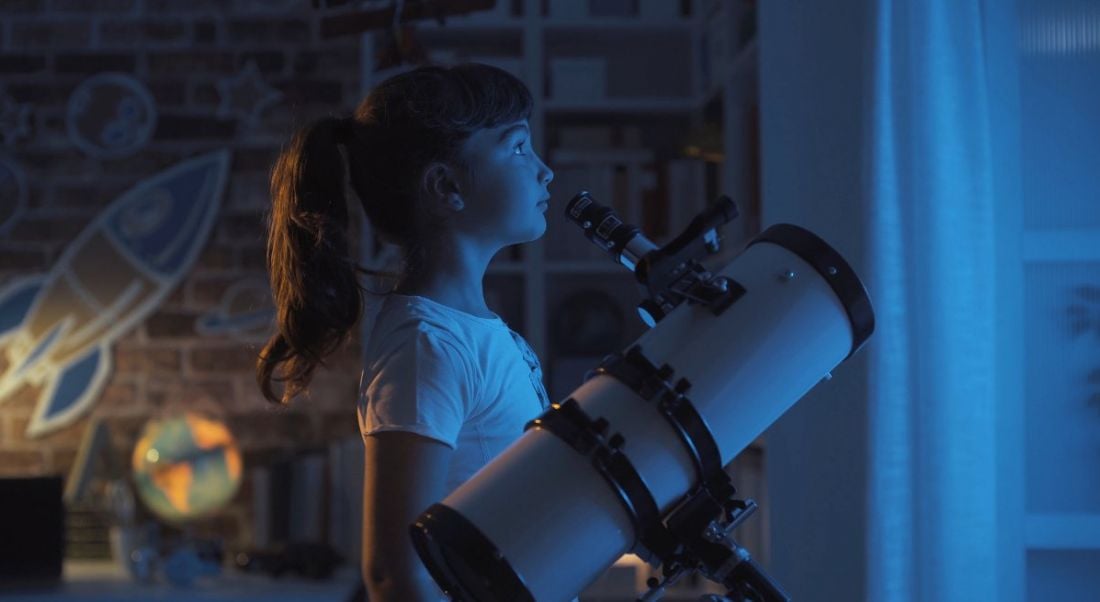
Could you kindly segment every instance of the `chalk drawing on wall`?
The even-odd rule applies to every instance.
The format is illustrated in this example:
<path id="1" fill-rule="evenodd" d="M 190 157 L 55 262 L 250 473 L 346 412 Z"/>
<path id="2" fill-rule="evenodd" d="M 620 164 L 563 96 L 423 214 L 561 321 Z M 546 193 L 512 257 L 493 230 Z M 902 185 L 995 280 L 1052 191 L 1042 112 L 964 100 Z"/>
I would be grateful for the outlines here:
<path id="1" fill-rule="evenodd" d="M 259 278 L 248 278 L 235 283 L 226 290 L 217 308 L 199 317 L 196 321 L 196 331 L 203 336 L 225 336 L 237 341 L 250 343 L 266 341 L 271 331 L 275 314 L 270 288 L 266 280 Z"/>
<path id="2" fill-rule="evenodd" d="M 28 189 L 25 174 L 19 165 L 12 160 L 0 156 L 0 235 L 6 234 L 22 214 L 27 202 Z"/>
<path id="3" fill-rule="evenodd" d="M 74 91 L 69 99 L 66 118 L 66 126 L 70 140 L 85 153 L 95 158 L 118 158 L 132 155 L 144 147 L 154 132 L 157 120 L 157 111 L 152 95 L 142 83 L 128 75 L 117 73 L 101 73 L 84 80 Z"/>
<path id="4" fill-rule="evenodd" d="M 3 139 L 5 146 L 12 147 L 21 139 L 30 137 L 31 129 L 30 125 L 31 119 L 32 105 L 28 103 L 19 103 L 5 91 L 0 90 L 0 135 Z"/>
<path id="5" fill-rule="evenodd" d="M 38 437 L 73 422 L 88 410 L 101 393 L 111 368 L 111 345 L 147 317 L 171 293 L 195 261 L 207 239 L 219 210 L 231 161 L 228 150 L 220 150 L 182 162 L 135 185 L 112 202 L 70 243 L 49 273 L 30 276 L 9 283 L 0 293 L 0 405 L 27 384 L 38 388 L 37 401 L 26 435 Z"/>
<path id="6" fill-rule="evenodd" d="M 261 116 L 266 110 L 280 101 L 283 97 L 282 93 L 269 85 L 263 79 L 254 59 L 248 61 L 245 67 L 234 76 L 223 78 L 216 84 L 221 98 L 216 114 L 219 118 L 228 119 L 236 117 L 249 129 L 255 128 L 258 124 Z"/>

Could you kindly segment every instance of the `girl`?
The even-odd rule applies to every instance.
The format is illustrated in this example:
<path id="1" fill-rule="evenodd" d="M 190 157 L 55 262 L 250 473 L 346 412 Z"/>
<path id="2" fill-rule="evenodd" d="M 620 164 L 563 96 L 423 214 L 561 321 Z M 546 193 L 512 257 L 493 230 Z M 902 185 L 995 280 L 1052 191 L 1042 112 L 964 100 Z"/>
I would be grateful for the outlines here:
<path id="1" fill-rule="evenodd" d="M 469 62 L 455 67 L 426 66 L 389 78 L 374 88 L 350 118 L 325 118 L 298 132 L 274 165 L 271 186 L 273 201 L 268 238 L 268 265 L 277 312 L 277 332 L 262 350 L 257 367 L 259 385 L 267 399 L 284 404 L 307 388 L 314 369 L 344 341 L 363 314 L 365 303 L 356 275 L 358 268 L 348 254 L 344 161 L 351 187 L 379 238 L 402 248 L 403 268 L 394 289 L 366 301 L 378 301 L 372 330 L 365 345 L 357 415 L 365 446 L 363 577 L 371 602 L 437 600 L 442 595 L 414 552 L 407 528 L 422 511 L 445 496 L 521 435 L 525 424 L 549 405 L 538 360 L 526 341 L 486 306 L 482 284 L 490 259 L 505 246 L 537 240 L 545 232 L 548 189 L 553 173 L 532 150 L 528 121 L 534 101 L 524 84 L 504 70 Z M 281 395 L 274 392 L 273 381 L 285 383 Z"/>

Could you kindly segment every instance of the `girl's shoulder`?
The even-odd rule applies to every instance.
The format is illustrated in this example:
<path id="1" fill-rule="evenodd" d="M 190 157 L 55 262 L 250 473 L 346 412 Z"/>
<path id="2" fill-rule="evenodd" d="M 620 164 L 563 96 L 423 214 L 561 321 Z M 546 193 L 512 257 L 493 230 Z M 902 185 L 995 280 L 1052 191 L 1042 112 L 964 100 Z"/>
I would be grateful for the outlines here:
<path id="1" fill-rule="evenodd" d="M 373 320 L 373 325 L 367 335 L 366 358 L 379 359 L 410 341 L 418 339 L 425 340 L 438 347 L 440 352 L 446 355 L 456 354 L 460 362 L 467 363 L 482 355 L 479 350 L 484 344 L 486 336 L 500 336 L 509 329 L 501 322 L 501 326 L 464 320 L 462 315 L 456 315 L 432 302 L 424 303 L 421 298 L 391 295 L 385 299 Z M 471 365 L 467 368 L 477 372 Z"/>

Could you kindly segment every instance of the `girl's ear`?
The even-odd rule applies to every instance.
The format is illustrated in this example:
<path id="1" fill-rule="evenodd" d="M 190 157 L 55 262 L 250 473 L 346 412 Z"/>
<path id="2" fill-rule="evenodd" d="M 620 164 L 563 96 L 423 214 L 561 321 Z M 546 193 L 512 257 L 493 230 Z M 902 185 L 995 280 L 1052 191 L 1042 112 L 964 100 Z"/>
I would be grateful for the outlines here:
<path id="1" fill-rule="evenodd" d="M 430 206 L 434 209 L 443 211 L 445 215 L 447 211 L 461 211 L 464 206 L 460 188 L 456 178 L 457 174 L 455 170 L 443 163 L 437 162 L 431 164 L 425 169 L 422 187 Z"/>

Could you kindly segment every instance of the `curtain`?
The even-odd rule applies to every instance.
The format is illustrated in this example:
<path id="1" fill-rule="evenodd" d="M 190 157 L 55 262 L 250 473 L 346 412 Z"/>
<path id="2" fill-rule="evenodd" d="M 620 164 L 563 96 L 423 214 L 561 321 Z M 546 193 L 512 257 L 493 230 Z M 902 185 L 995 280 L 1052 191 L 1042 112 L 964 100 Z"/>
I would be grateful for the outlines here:
<path id="1" fill-rule="evenodd" d="M 982 4 L 979 0 L 925 0 L 895 3 L 888 0 L 871 0 L 871 17 L 865 145 L 866 239 L 869 261 L 867 281 L 876 308 L 877 326 L 869 352 L 869 376 L 866 599 L 880 602 L 919 600 L 996 600 L 995 364 L 994 331 L 994 210 L 990 104 L 997 101 L 988 92 Z"/>

